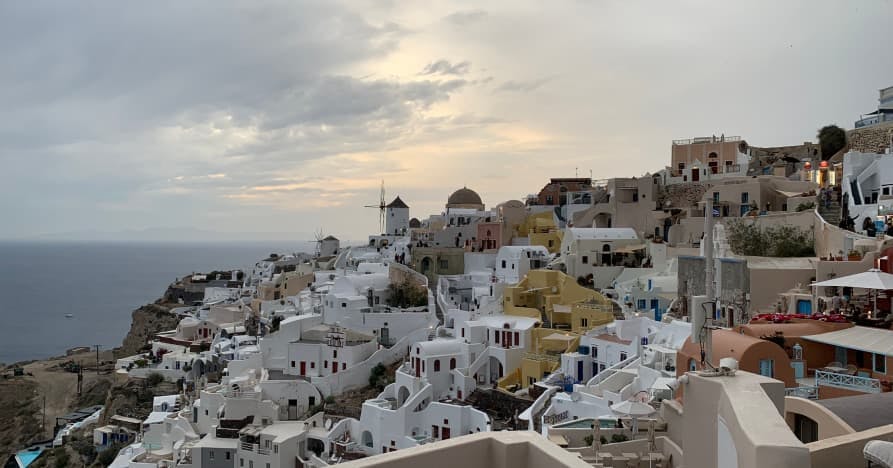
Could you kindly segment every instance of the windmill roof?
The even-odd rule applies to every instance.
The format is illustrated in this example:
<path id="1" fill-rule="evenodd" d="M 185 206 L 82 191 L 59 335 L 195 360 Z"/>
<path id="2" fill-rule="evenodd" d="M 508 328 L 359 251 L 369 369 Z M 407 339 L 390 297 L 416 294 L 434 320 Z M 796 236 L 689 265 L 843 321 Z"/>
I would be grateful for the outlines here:
<path id="1" fill-rule="evenodd" d="M 329 235 L 322 240 L 338 240 L 337 238 L 332 235 Z"/>
<path id="2" fill-rule="evenodd" d="M 391 203 L 386 206 L 388 208 L 409 208 L 402 200 L 398 195 Z"/>

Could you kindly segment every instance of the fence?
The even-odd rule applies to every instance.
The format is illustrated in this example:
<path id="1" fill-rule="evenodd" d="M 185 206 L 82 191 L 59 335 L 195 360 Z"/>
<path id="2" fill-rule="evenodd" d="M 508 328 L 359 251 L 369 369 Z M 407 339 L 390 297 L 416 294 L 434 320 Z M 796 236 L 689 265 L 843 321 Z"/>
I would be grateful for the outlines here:
<path id="1" fill-rule="evenodd" d="M 786 388 L 785 391 L 785 396 L 797 397 L 814 400 L 818 399 L 818 386 L 798 386 L 800 387 Z"/>
<path id="2" fill-rule="evenodd" d="M 854 390 L 869 393 L 880 393 L 881 389 L 880 380 L 871 378 L 818 370 L 815 373 L 816 386 L 824 385 Z"/>

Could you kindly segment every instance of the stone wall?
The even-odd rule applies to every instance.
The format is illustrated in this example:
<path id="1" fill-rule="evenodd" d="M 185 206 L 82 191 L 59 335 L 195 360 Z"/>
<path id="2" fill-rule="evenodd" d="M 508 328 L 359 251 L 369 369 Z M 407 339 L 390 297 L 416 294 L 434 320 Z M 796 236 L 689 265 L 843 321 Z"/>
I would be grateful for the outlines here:
<path id="1" fill-rule="evenodd" d="M 859 129 L 855 129 L 847 131 L 847 136 L 850 150 L 865 153 L 883 153 L 885 149 L 890 148 L 891 142 L 891 138 L 893 138 L 893 122 L 890 122 Z"/>

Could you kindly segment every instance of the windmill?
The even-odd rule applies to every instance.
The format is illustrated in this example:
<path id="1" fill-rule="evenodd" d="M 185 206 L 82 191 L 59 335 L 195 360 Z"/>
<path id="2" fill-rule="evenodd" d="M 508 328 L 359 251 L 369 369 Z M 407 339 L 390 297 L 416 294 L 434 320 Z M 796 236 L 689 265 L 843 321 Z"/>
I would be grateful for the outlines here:
<path id="1" fill-rule="evenodd" d="M 315 249 L 315 257 L 319 257 L 321 254 L 321 248 L 322 242 L 324 238 L 324 234 L 322 228 L 320 228 L 315 231 L 314 235 L 316 240 L 308 241 L 316 244 Z"/>
<path id="2" fill-rule="evenodd" d="M 379 205 L 365 205 L 365 207 L 370 208 L 375 208 L 379 209 L 380 213 L 380 232 L 384 233 L 385 228 L 386 210 L 387 205 L 386 205 L 384 181 L 382 179 L 380 194 L 380 200 Z"/>

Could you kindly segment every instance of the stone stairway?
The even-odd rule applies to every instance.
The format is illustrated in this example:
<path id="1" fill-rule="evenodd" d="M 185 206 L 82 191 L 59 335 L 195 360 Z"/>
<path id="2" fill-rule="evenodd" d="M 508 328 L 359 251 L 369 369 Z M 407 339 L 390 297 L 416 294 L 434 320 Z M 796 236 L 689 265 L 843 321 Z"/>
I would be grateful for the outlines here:
<path id="1" fill-rule="evenodd" d="M 818 212 L 826 222 L 834 226 L 838 226 L 841 219 L 841 207 L 840 202 L 836 200 L 832 200 L 828 208 L 821 204 L 817 197 L 816 203 L 818 208 Z"/>

